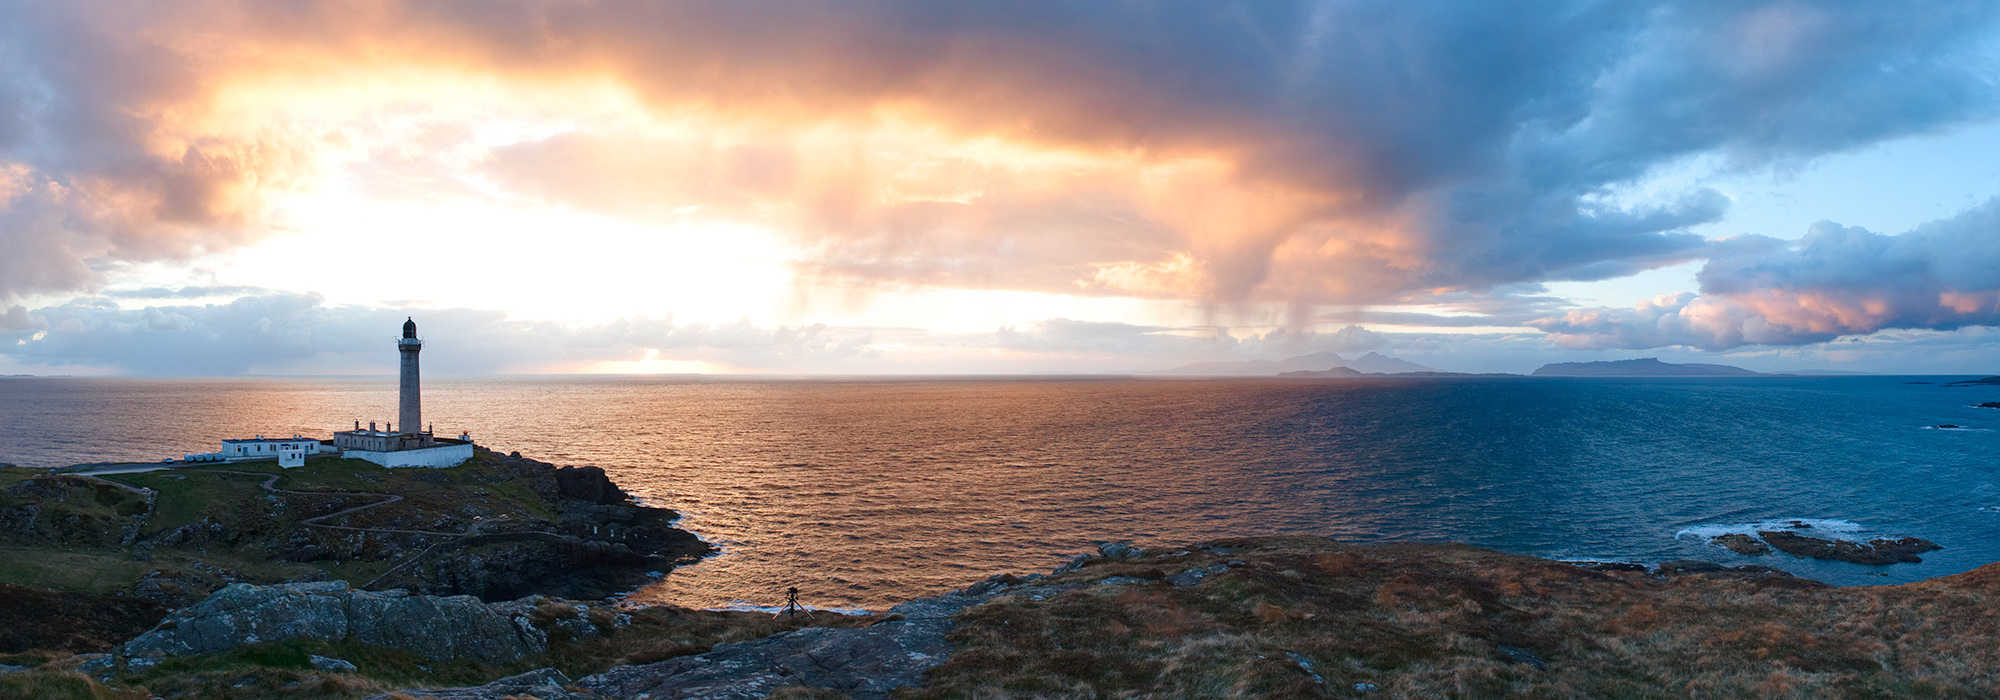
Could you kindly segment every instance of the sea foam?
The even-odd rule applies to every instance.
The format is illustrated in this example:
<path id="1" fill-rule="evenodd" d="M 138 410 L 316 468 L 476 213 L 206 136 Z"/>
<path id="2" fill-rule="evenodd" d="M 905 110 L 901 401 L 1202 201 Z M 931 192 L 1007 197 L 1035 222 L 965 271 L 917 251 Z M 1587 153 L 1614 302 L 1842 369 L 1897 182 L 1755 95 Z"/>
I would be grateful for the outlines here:
<path id="1" fill-rule="evenodd" d="M 1863 539 L 1856 534 L 1872 532 L 1857 522 L 1839 519 L 1786 518 L 1747 523 L 1717 524 L 1696 525 L 1681 529 L 1674 534 L 1675 539 L 1693 538 L 1705 540 L 1728 534 L 1741 534 L 1754 536 L 1761 531 L 1786 531 L 1813 537 L 1859 541 Z"/>

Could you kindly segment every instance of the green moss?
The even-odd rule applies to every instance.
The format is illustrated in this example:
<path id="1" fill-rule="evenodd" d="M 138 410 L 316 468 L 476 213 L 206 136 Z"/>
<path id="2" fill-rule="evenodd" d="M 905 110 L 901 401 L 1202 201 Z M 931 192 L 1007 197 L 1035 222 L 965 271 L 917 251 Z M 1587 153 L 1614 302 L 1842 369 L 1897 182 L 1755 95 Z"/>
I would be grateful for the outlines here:
<path id="1" fill-rule="evenodd" d="M 25 586 L 105 595 L 128 589 L 137 578 L 153 567 L 149 563 L 135 560 L 122 549 L 77 550 L 53 550 L 46 547 L 0 546 L 0 581 Z"/>
<path id="2" fill-rule="evenodd" d="M 453 685 L 478 684 L 503 676 L 530 670 L 527 661 L 497 668 L 466 659 L 435 661 L 407 651 L 368 646 L 351 642 L 328 642 L 320 640 L 296 639 L 245 645 L 219 653 L 168 659 L 144 672 L 120 680 L 118 684 L 151 687 L 168 682 L 178 684 L 194 678 L 234 677 L 241 674 L 272 670 L 306 672 L 315 671 L 309 657 L 316 655 L 345 660 L 355 665 L 359 676 L 394 684 L 438 684 Z"/>

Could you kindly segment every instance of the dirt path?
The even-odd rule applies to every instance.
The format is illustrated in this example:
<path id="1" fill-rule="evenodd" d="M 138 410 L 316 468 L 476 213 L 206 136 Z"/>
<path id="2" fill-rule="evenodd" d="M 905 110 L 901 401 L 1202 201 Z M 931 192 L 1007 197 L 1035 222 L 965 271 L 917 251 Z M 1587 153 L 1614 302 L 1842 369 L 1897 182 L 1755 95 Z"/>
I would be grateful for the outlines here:
<path id="1" fill-rule="evenodd" d="M 415 563 L 439 548 L 458 544 L 482 534 L 480 530 L 483 526 L 509 519 L 504 515 L 494 520 L 474 523 L 462 532 L 447 532 L 392 528 L 372 528 L 325 524 L 321 521 L 405 500 L 402 495 L 376 492 L 317 491 L 298 491 L 275 488 L 275 484 L 284 475 L 220 470 L 202 470 L 218 473 L 268 477 L 259 485 L 265 492 L 315 496 L 380 496 L 381 500 L 302 520 L 300 524 L 305 526 L 346 531 L 425 535 L 449 538 L 432 544 L 358 587 L 366 591 L 378 582 Z M 518 537 L 545 537 L 562 541 L 564 537 L 555 533 L 528 531 L 507 534 Z"/>
<path id="2" fill-rule="evenodd" d="M 312 496 L 374 496 L 383 498 L 374 502 L 344 509 L 336 512 L 299 521 L 304 526 L 348 531 L 427 535 L 460 538 L 475 535 L 480 524 L 474 524 L 463 532 L 451 532 L 390 528 L 372 528 L 325 524 L 321 521 L 405 500 L 403 495 L 375 492 L 318 491 L 300 491 L 275 488 L 276 482 L 285 475 L 264 473 L 217 470 L 200 470 L 213 473 L 268 477 L 259 485 L 265 492 Z"/>

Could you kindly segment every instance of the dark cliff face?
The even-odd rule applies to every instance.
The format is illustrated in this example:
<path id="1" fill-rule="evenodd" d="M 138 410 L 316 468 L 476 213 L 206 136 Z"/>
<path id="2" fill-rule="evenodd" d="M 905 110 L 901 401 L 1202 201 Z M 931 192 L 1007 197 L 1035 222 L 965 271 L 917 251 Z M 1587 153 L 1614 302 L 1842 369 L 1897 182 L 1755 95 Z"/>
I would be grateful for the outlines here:
<path id="1" fill-rule="evenodd" d="M 566 466 L 556 470 L 559 498 L 566 501 L 578 501 L 591 504 L 608 505 L 625 503 L 631 500 L 631 496 L 616 485 L 602 468 L 591 466 L 576 467 Z"/>
<path id="2" fill-rule="evenodd" d="M 496 528 L 434 550 L 422 560 L 371 583 L 373 589 L 399 587 L 433 595 L 474 595 L 490 602 L 537 594 L 577 599 L 604 598 L 644 584 L 655 575 L 708 555 L 713 549 L 691 533 L 673 527 L 678 512 L 639 505 L 599 467 L 558 466 L 514 454 L 504 455 L 482 451 L 475 459 L 483 479 L 523 485 L 540 497 L 553 517 Z"/>

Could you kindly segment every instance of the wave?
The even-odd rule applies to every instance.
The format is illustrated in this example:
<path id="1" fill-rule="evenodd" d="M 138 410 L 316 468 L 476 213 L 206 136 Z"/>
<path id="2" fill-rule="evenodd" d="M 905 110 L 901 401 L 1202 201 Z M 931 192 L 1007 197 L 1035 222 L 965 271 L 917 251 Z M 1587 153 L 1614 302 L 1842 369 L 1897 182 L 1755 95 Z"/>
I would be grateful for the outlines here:
<path id="1" fill-rule="evenodd" d="M 1823 539 L 1837 539 L 1855 541 L 1863 541 L 1857 533 L 1872 532 L 1857 522 L 1839 519 L 1786 518 L 1747 523 L 1707 524 L 1687 527 L 1675 532 L 1674 539 L 1696 538 L 1705 541 L 1722 535 L 1739 534 L 1754 536 L 1761 531 L 1787 531 Z"/>

